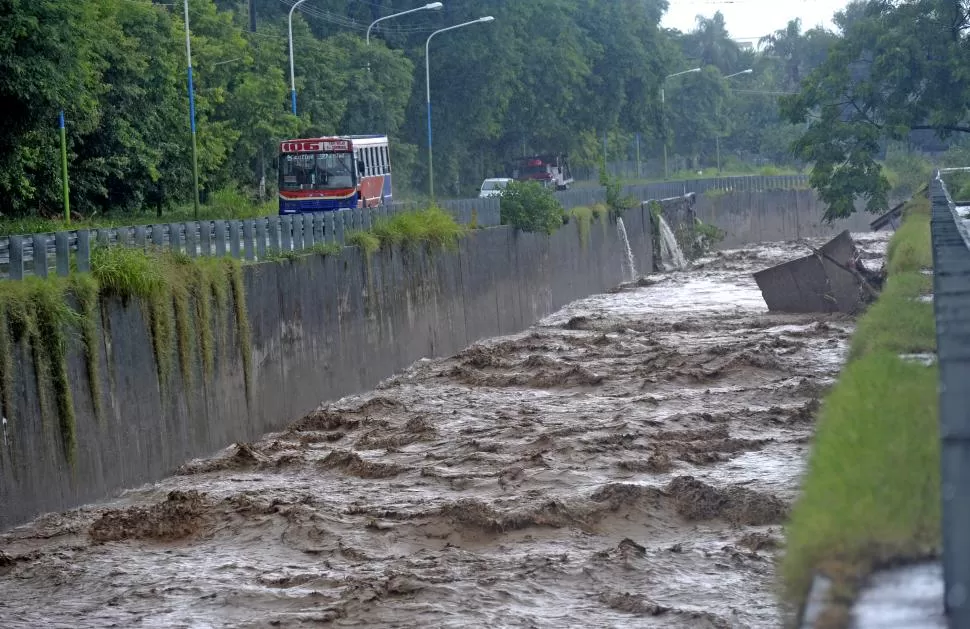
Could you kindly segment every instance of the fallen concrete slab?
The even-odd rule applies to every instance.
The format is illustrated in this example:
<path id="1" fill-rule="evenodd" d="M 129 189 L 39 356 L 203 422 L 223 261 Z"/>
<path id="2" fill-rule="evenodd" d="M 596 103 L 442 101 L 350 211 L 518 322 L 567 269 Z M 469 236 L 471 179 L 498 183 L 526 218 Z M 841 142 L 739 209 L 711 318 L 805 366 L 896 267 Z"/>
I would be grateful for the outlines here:
<path id="1" fill-rule="evenodd" d="M 859 253 L 847 229 L 816 251 L 810 255 L 755 273 L 754 277 L 770 311 L 796 313 L 819 312 L 856 312 L 873 299 L 876 293 L 872 280 L 873 274 L 864 267 L 859 260 Z M 806 242 L 806 248 L 812 248 Z"/>

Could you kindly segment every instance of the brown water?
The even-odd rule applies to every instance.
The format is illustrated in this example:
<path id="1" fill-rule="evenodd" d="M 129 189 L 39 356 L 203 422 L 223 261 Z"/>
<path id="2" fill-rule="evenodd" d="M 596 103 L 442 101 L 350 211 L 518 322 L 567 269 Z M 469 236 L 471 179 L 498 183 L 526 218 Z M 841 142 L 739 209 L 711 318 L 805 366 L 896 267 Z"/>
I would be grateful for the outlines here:
<path id="1" fill-rule="evenodd" d="M 370 393 L 328 405 L 282 432 L 185 466 L 177 475 L 111 502 L 40 519 L 0 537 L 0 627 L 504 627 L 779 627 L 782 617 L 774 595 L 774 558 L 786 512 L 797 490 L 818 397 L 840 369 L 853 321 L 843 316 L 769 315 L 749 273 L 807 252 L 793 245 L 776 243 L 718 255 L 690 271 L 641 278 L 640 283 L 575 303 L 520 335 L 483 342 L 449 359 L 423 360 Z M 880 235 L 866 235 L 859 242 L 876 260 L 886 243 Z"/>

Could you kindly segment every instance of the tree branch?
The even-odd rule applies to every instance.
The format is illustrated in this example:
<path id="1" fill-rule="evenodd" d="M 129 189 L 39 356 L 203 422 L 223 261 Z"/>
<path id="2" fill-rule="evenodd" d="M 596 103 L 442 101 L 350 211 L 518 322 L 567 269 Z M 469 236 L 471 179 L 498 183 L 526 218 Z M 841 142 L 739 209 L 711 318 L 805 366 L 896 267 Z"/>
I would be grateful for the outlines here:
<path id="1" fill-rule="evenodd" d="M 910 127 L 910 131 L 923 130 L 944 130 L 965 133 L 970 133 L 970 127 L 944 125 L 946 126 L 917 125 Z"/>

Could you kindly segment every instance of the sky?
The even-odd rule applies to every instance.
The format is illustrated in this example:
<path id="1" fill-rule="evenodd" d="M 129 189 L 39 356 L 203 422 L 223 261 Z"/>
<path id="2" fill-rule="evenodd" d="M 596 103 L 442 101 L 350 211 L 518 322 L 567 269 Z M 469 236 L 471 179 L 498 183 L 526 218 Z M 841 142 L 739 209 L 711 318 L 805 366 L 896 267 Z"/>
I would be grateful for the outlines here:
<path id="1" fill-rule="evenodd" d="M 849 0 L 669 0 L 669 9 L 662 22 L 662 27 L 673 28 L 686 32 L 694 28 L 696 16 L 712 17 L 718 10 L 724 15 L 727 28 L 734 39 L 752 41 L 757 44 L 756 40 L 765 35 L 784 28 L 791 19 L 801 18 L 804 31 L 821 23 L 826 28 L 833 28 L 832 19 L 833 14 L 847 5 Z"/>

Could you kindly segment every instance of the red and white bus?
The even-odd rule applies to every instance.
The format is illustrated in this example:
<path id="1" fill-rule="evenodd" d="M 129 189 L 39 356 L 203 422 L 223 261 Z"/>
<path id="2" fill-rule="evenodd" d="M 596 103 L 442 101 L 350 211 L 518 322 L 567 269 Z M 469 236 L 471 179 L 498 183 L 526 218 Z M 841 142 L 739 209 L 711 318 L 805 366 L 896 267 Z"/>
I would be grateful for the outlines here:
<path id="1" fill-rule="evenodd" d="M 357 135 L 288 140 L 281 142 L 279 168 L 279 211 L 281 215 L 379 206 L 392 201 L 391 170 L 388 140 L 386 135 Z"/>

